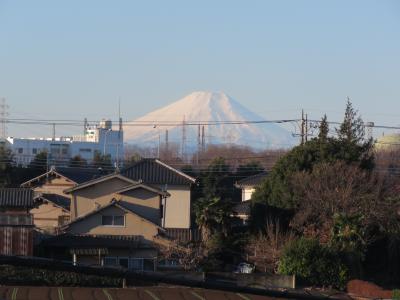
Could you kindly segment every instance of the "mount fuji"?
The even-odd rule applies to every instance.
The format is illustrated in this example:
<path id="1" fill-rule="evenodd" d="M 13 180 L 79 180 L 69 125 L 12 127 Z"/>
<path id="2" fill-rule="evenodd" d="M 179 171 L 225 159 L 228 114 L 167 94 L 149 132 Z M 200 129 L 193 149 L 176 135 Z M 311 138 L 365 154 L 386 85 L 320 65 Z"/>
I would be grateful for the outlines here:
<path id="1" fill-rule="evenodd" d="M 291 147 L 297 142 L 290 132 L 274 123 L 246 123 L 246 121 L 262 121 L 266 119 L 250 111 L 234 99 L 222 92 L 208 92 L 201 91 L 194 92 L 175 102 L 162 108 L 149 113 L 127 124 L 124 129 L 125 140 L 129 143 L 141 146 L 155 146 L 159 143 L 165 143 L 167 135 L 169 142 L 181 145 L 184 139 L 187 151 L 195 151 L 202 136 L 202 130 L 198 124 L 204 124 L 204 139 L 206 144 L 231 144 L 247 146 L 257 149 L 274 149 Z"/>

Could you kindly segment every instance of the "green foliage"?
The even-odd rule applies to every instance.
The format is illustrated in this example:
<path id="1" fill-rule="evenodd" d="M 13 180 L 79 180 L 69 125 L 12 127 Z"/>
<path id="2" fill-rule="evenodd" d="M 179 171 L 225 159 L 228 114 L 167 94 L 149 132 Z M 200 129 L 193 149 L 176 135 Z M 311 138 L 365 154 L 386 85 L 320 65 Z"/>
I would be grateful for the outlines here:
<path id="1" fill-rule="evenodd" d="M 69 162 L 69 167 L 83 167 L 87 166 L 87 161 L 80 156 L 81 155 L 77 155 L 73 157 L 72 157 Z"/>
<path id="2" fill-rule="evenodd" d="M 322 120 L 320 128 L 320 136 L 294 148 L 284 156 L 276 163 L 266 179 L 253 195 L 253 200 L 273 206 L 284 208 L 296 208 L 298 205 L 294 196 L 296 192 L 291 188 L 290 184 L 293 174 L 302 171 L 311 172 L 315 165 L 325 162 L 334 162 L 340 160 L 350 164 L 357 164 L 361 169 L 371 170 L 373 167 L 372 140 L 365 141 L 362 120 L 356 116 L 357 112 L 352 107 L 350 102 L 348 102 L 344 120 L 338 131 L 338 138 L 330 137 L 327 136 L 328 126 L 326 118 Z"/>
<path id="3" fill-rule="evenodd" d="M 228 231 L 230 227 L 231 219 L 231 203 L 222 199 L 217 197 L 211 198 L 204 198 L 200 199 L 194 203 L 194 210 L 196 218 L 196 222 L 203 234 L 203 240 L 206 241 L 208 240 L 210 236 L 216 232 L 220 232 L 227 236 Z"/>
<path id="4" fill-rule="evenodd" d="M 107 170 L 109 170 L 113 168 L 111 160 L 111 156 L 110 154 L 102 155 L 99 151 L 95 151 L 92 163 L 92 166 L 97 168 L 101 168 Z"/>
<path id="5" fill-rule="evenodd" d="M 224 183 L 228 177 L 230 172 L 230 167 L 226 164 L 224 159 L 220 157 L 213 160 L 208 167 L 207 170 L 203 176 L 203 195 L 207 198 L 218 197 L 222 198 L 226 198 L 229 193 L 229 188 Z"/>
<path id="6" fill-rule="evenodd" d="M 354 253 L 361 258 L 364 257 L 366 249 L 366 243 L 364 238 L 366 234 L 365 229 L 362 222 L 364 217 L 360 214 L 350 216 L 343 214 L 335 214 L 333 228 L 332 227 L 331 245 L 337 249 L 342 252 Z"/>
<path id="7" fill-rule="evenodd" d="M 30 163 L 28 166 L 30 168 L 35 169 L 39 171 L 44 172 L 47 170 L 48 164 L 48 154 L 46 151 L 42 151 L 38 153 Z"/>
<path id="8" fill-rule="evenodd" d="M 29 285 L 52 286 L 109 286 L 120 287 L 123 279 L 104 276 L 88 275 L 72 272 L 50 270 L 2 265 L 0 268 L 0 281 L 2 284 L 15 285 Z"/>
<path id="9" fill-rule="evenodd" d="M 337 253 L 325 246 L 319 244 L 318 240 L 310 239 L 300 238 L 288 244 L 284 250 L 279 263 L 278 271 L 280 274 L 291 275 L 296 275 L 298 279 L 310 284 L 324 286 L 330 286 L 341 289 L 344 289 L 348 279 L 348 269 L 341 261 L 340 257 Z"/>
<path id="10" fill-rule="evenodd" d="M 319 132 L 318 137 L 320 141 L 326 141 L 328 137 L 329 129 L 329 125 L 327 120 L 327 116 L 325 114 L 321 121 L 319 128 Z"/>
<path id="11" fill-rule="evenodd" d="M 4 187 L 8 186 L 11 182 L 11 178 L 12 162 L 13 156 L 11 150 L 3 143 L 1 143 L 0 146 L 0 187 Z"/>

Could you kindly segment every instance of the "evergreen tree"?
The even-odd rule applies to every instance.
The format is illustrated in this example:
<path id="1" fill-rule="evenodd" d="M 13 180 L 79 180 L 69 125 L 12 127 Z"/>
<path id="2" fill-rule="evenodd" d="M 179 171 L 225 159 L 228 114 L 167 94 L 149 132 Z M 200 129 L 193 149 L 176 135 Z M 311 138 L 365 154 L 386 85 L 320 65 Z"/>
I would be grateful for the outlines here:
<path id="1" fill-rule="evenodd" d="M 11 150 L 3 143 L 1 143 L 0 146 L 0 187 L 4 187 L 8 186 L 11 182 L 11 174 L 12 170 L 13 156 Z"/>
<path id="2" fill-rule="evenodd" d="M 110 154 L 102 155 L 99 151 L 95 151 L 94 156 L 92 163 L 93 168 L 94 167 L 103 169 L 107 171 L 113 169 L 112 163 L 111 160 L 111 156 Z"/>
<path id="3" fill-rule="evenodd" d="M 69 162 L 69 167 L 83 167 L 87 166 L 87 161 L 80 156 L 81 155 L 77 155 L 73 157 L 72 157 Z"/>
<path id="4" fill-rule="evenodd" d="M 350 143 L 359 144 L 363 143 L 364 139 L 365 131 L 365 127 L 363 121 L 359 115 L 358 117 L 358 112 L 353 107 L 351 102 L 349 98 L 347 98 L 346 108 L 345 112 L 344 119 L 338 130 L 337 128 L 338 139 L 345 142 Z"/>
<path id="5" fill-rule="evenodd" d="M 30 168 L 40 172 L 46 172 L 46 171 L 48 167 L 48 155 L 47 151 L 42 151 L 38 153 L 30 163 L 28 166 Z"/>
<path id="6" fill-rule="evenodd" d="M 325 142 L 328 138 L 329 129 L 329 125 L 327 121 L 327 117 L 326 114 L 325 114 L 321 121 L 319 128 L 319 133 L 318 138 L 321 142 Z"/>
<path id="7" fill-rule="evenodd" d="M 327 131 L 328 125 L 325 117 L 322 119 L 319 136 L 299 146 L 295 147 L 284 156 L 276 163 L 266 179 L 256 191 L 253 195 L 252 199 L 260 203 L 264 203 L 273 206 L 292 209 L 297 207 L 298 204 L 291 185 L 292 176 L 297 172 L 302 171 L 311 172 L 314 166 L 322 162 L 328 162 L 343 161 L 348 164 L 357 164 L 361 169 L 370 170 L 373 168 L 372 140 L 365 141 L 362 120 L 352 106 L 351 102 L 347 102 L 344 120 L 337 131 L 339 137 L 327 137 Z"/>

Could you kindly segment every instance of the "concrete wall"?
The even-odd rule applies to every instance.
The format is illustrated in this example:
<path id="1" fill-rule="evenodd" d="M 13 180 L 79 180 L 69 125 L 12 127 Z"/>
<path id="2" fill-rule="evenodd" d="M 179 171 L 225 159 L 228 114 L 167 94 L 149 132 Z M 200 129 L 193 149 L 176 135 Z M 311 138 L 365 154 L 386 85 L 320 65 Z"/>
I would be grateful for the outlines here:
<path id="1" fill-rule="evenodd" d="M 247 187 L 248 188 L 243 188 L 242 191 L 242 201 L 246 201 L 251 199 L 252 194 L 255 192 L 255 188 L 251 188 Z"/>
<path id="2" fill-rule="evenodd" d="M 50 202 L 45 202 L 38 207 L 30 210 L 30 213 L 33 215 L 34 225 L 39 228 L 47 232 L 53 233 L 56 227 L 59 225 L 58 222 L 60 216 L 67 216 L 69 219 L 69 212 L 57 206 Z"/>
<path id="3" fill-rule="evenodd" d="M 142 236 L 145 240 L 152 241 L 154 236 L 158 234 L 158 227 L 148 221 L 133 214 L 127 212 L 117 207 L 112 206 L 77 222 L 71 224 L 67 230 L 68 233 L 79 234 L 104 235 L 113 235 Z M 125 215 L 125 226 L 102 226 L 102 215 Z"/>
<path id="4" fill-rule="evenodd" d="M 177 186 L 169 185 L 167 191 L 171 196 L 166 198 L 165 215 L 165 228 L 190 228 L 191 221 L 190 220 L 190 210 L 191 206 L 190 199 L 190 187 L 188 184 L 187 186 L 181 185 Z"/>
<path id="5" fill-rule="evenodd" d="M 152 192 L 142 188 L 132 190 L 128 191 L 120 195 L 115 195 L 115 199 L 121 199 L 127 207 L 136 212 L 141 216 L 146 218 L 159 225 L 161 225 L 161 215 L 160 208 L 161 198 L 159 194 Z"/>

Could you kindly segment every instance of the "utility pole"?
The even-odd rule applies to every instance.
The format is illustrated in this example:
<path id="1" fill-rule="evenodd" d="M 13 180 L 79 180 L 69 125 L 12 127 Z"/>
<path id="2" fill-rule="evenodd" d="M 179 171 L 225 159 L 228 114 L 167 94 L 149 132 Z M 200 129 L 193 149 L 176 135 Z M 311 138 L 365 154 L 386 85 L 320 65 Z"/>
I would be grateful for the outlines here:
<path id="1" fill-rule="evenodd" d="M 205 152 L 205 128 L 203 124 L 202 128 L 201 139 L 201 151 L 204 152 Z"/>
<path id="2" fill-rule="evenodd" d="M 301 135 L 301 144 L 303 145 L 305 140 L 304 136 L 305 130 L 305 123 L 304 114 L 304 110 L 302 110 L 301 123 L 301 132 L 300 137 Z"/>
<path id="3" fill-rule="evenodd" d="M 197 145 L 196 163 L 197 167 L 199 164 L 199 157 L 201 149 L 201 128 L 199 123 L 198 128 Z"/>
<path id="4" fill-rule="evenodd" d="M 307 143 L 308 139 L 308 114 L 305 114 L 305 140 Z"/>
<path id="5" fill-rule="evenodd" d="M 169 150 L 169 140 L 168 133 L 168 129 L 166 129 L 165 134 L 165 148 L 166 156 L 168 156 Z"/>
<path id="6" fill-rule="evenodd" d="M 181 149 L 181 156 L 183 161 L 186 161 L 186 130 L 186 126 L 185 115 L 183 116 L 182 127 L 182 132 Z"/>
<path id="7" fill-rule="evenodd" d="M 51 124 L 53 125 L 52 136 L 52 141 L 55 141 L 56 135 L 56 124 L 55 123 Z"/>

